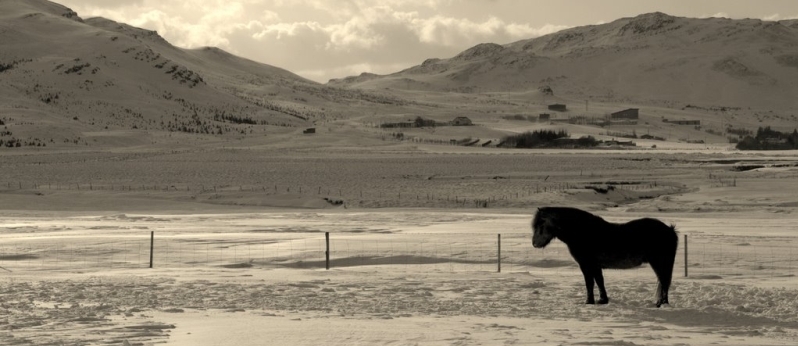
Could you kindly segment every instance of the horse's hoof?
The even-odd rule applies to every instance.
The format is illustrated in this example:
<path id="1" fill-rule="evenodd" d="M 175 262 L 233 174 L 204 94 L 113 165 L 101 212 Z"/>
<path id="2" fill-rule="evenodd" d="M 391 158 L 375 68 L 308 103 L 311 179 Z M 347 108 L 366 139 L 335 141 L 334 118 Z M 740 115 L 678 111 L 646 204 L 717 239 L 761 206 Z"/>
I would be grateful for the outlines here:
<path id="1" fill-rule="evenodd" d="M 609 300 L 608 298 L 600 298 L 598 302 L 598 304 L 608 304 Z"/>
<path id="2" fill-rule="evenodd" d="M 587 304 L 591 305 L 595 304 L 595 301 L 594 300 L 588 300 L 584 303 Z"/>

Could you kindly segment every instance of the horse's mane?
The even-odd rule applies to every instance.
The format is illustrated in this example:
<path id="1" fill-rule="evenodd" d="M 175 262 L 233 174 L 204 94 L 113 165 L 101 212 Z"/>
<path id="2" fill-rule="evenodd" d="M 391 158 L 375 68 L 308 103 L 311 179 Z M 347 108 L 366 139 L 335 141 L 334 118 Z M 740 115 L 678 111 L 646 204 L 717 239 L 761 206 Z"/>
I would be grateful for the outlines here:
<path id="1" fill-rule="evenodd" d="M 569 207 L 541 207 L 535 217 L 537 219 L 538 217 L 545 218 L 553 218 L 558 219 L 559 222 L 568 223 L 576 222 L 581 223 L 589 222 L 608 223 L 603 218 L 586 211 L 580 209 Z"/>

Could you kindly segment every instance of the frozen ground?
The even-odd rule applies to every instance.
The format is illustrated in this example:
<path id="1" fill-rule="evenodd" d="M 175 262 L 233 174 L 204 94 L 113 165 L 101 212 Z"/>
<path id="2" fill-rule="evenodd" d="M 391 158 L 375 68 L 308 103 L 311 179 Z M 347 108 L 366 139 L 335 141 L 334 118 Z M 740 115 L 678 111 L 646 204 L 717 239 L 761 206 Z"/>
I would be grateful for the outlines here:
<path id="1" fill-rule="evenodd" d="M 352 345 L 584 344 L 589 345 L 793 345 L 798 343 L 798 250 L 798 197 L 794 194 L 798 165 L 791 154 L 772 157 L 763 154 L 635 153 L 624 154 L 566 153 L 489 155 L 370 151 L 362 154 L 314 149 L 306 151 L 218 150 L 198 152 L 110 153 L 70 153 L 4 156 L 0 163 L 6 174 L 0 188 L 0 345 L 170 344 L 175 345 Z M 616 222 L 642 217 L 655 217 L 676 225 L 681 235 L 670 307 L 653 309 L 656 280 L 650 268 L 605 272 L 611 302 L 606 306 L 585 306 L 582 275 L 560 242 L 540 251 L 531 248 L 529 224 L 535 206 L 562 205 L 583 207 Z M 330 233 L 330 270 L 325 270 L 326 232 Z M 154 235 L 153 266 L 150 270 L 150 234 Z M 330 204 L 325 198 L 343 199 L 344 205 Z"/>
<path id="2" fill-rule="evenodd" d="M 653 308 L 656 280 L 649 268 L 605 272 L 611 303 L 605 306 L 585 306 L 582 276 L 560 243 L 544 250 L 534 250 L 529 243 L 528 213 L 404 209 L 354 212 L 339 209 L 328 211 L 277 211 L 266 213 L 148 213 L 6 212 L 0 216 L 0 329 L 0 345 L 140 344 L 199 345 L 325 344 L 404 345 L 540 344 L 629 345 L 794 345 L 798 340 L 798 279 L 798 253 L 791 253 L 798 241 L 795 215 L 762 211 L 743 213 L 665 213 L 653 215 L 676 225 L 682 235 L 688 235 L 689 277 L 684 277 L 683 243 L 677 258 L 670 307 Z M 643 215 L 621 209 L 600 213 L 611 221 L 622 221 Z M 331 270 L 324 270 L 324 231 L 331 234 Z M 149 235 L 155 231 L 154 269 L 149 269 Z M 502 233 L 502 273 L 498 273 L 497 236 Z"/>

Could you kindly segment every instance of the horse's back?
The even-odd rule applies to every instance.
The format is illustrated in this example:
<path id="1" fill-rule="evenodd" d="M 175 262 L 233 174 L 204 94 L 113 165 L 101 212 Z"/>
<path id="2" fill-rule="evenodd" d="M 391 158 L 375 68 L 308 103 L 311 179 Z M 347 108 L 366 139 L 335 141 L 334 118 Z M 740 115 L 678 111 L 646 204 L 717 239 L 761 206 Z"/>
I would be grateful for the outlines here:
<path id="1" fill-rule="evenodd" d="M 620 230 L 626 236 L 631 238 L 651 240 L 652 241 L 664 241 L 677 239 L 678 237 L 675 231 L 674 227 L 668 225 L 657 219 L 649 218 L 641 218 L 619 225 Z"/>
<path id="2" fill-rule="evenodd" d="M 618 224 L 612 235 L 604 239 L 596 250 L 596 255 L 603 268 L 622 269 L 634 268 L 644 263 L 648 263 L 653 259 L 675 255 L 678 239 L 675 229 L 659 220 L 651 218 L 643 218 L 630 221 L 624 224 Z"/>
<path id="3" fill-rule="evenodd" d="M 674 256 L 678 245 L 678 236 L 673 226 L 669 226 L 661 221 L 653 218 L 643 218 L 631 221 L 621 226 L 624 237 L 631 243 L 637 244 L 642 252 L 648 257 L 654 255 L 666 255 Z"/>

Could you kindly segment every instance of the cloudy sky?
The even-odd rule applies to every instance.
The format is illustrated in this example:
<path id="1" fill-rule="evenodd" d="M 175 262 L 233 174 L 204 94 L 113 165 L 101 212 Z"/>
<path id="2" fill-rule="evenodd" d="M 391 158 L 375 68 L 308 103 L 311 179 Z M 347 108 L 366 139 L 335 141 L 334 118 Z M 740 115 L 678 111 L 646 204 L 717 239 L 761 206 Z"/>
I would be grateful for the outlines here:
<path id="1" fill-rule="evenodd" d="M 321 82 L 364 72 L 384 74 L 394 72 L 420 63 L 427 58 L 448 58 L 478 43 L 493 42 L 502 44 L 548 34 L 568 27 L 609 22 L 619 18 L 657 11 L 679 16 L 777 19 L 798 18 L 798 1 L 792 0 L 475 0 L 53 0 L 73 9 L 84 18 L 99 16 L 157 31 L 172 44 L 182 47 L 216 46 L 243 57 L 287 69 L 309 79 Z"/>

